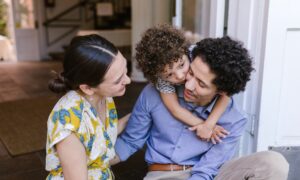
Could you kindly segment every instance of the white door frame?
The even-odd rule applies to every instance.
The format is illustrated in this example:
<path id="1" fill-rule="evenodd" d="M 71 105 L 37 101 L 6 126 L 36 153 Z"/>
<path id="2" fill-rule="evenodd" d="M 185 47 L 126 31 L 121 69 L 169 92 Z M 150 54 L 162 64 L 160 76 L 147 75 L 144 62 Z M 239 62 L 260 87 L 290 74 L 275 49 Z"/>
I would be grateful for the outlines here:
<path id="1" fill-rule="evenodd" d="M 266 32 L 264 60 L 264 70 L 262 78 L 261 93 L 260 119 L 258 133 L 258 144 L 257 148 L 259 151 L 266 150 L 271 146 L 300 146 L 300 134 L 298 129 L 299 125 L 299 109 L 295 109 L 299 107 L 299 98 L 297 90 L 299 90 L 299 70 L 297 69 L 299 64 L 299 54 L 298 50 L 299 46 L 300 31 L 299 12 L 300 2 L 296 0 L 281 1 L 279 0 L 267 0 L 269 9 L 266 15 L 268 18 L 265 29 Z"/>
<path id="2" fill-rule="evenodd" d="M 251 153 L 257 151 L 257 137 L 258 121 L 260 105 L 261 84 L 263 65 L 265 34 L 266 14 L 268 10 L 268 6 L 267 1 L 263 1 L 251 0 L 242 2 L 238 0 L 229 0 L 228 23 L 228 35 L 233 38 L 239 40 L 243 42 L 245 47 L 249 50 L 250 54 L 253 58 L 253 60 L 255 71 L 252 73 L 251 80 L 247 85 L 245 92 L 239 94 L 234 97 L 238 103 L 247 114 L 249 119 L 245 133 L 241 140 L 240 147 L 240 155 L 250 154 Z M 246 133 L 250 134 L 253 137 L 247 137 Z"/>

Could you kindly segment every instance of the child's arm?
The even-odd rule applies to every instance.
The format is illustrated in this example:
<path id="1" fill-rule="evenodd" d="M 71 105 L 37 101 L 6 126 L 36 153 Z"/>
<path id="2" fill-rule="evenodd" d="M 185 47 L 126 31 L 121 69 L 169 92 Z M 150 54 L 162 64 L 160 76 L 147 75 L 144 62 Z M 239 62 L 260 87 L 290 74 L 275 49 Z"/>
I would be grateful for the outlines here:
<path id="1" fill-rule="evenodd" d="M 212 110 L 212 111 L 209 116 L 205 122 L 205 123 L 209 128 L 213 129 L 215 126 L 217 122 L 222 115 L 225 111 L 229 102 L 230 98 L 229 97 L 225 95 L 221 95 L 217 100 Z"/>
<path id="2" fill-rule="evenodd" d="M 131 114 L 130 112 L 129 114 L 125 115 L 125 116 L 118 120 L 118 124 L 117 128 L 118 136 L 121 132 L 122 133 L 126 126 L 128 121 Z"/>
<path id="3" fill-rule="evenodd" d="M 179 103 L 176 93 L 163 93 L 161 92 L 160 94 L 163 102 L 167 108 L 175 118 L 176 118 L 182 122 L 190 126 L 195 126 L 199 124 L 204 122 L 202 119 L 198 118 L 195 116 L 189 111 L 181 106 Z"/>
<path id="4" fill-rule="evenodd" d="M 216 131 L 211 135 L 213 135 L 211 139 L 214 144 L 217 142 L 222 142 L 220 138 L 218 137 L 225 137 L 230 132 L 228 132 L 223 128 L 222 127 L 216 128 L 215 127 L 218 120 L 225 111 L 230 99 L 229 97 L 225 95 L 221 95 L 217 100 L 215 105 L 214 106 L 212 111 L 206 121 L 202 124 L 197 125 L 191 128 L 191 130 L 196 130 L 197 136 L 199 133 L 200 135 L 203 128 L 207 128 Z M 206 139 L 208 138 L 210 138 L 206 136 L 205 137 L 201 137 Z"/>
<path id="5" fill-rule="evenodd" d="M 175 118 L 176 118 L 182 122 L 190 126 L 195 126 L 204 122 L 203 120 L 195 116 L 189 111 L 181 106 L 179 103 L 176 93 L 163 93 L 161 92 L 160 94 L 163 102 L 167 108 Z M 205 127 L 199 129 L 200 134 L 197 134 L 200 138 L 205 137 L 210 138 L 212 134 L 212 130 Z"/>

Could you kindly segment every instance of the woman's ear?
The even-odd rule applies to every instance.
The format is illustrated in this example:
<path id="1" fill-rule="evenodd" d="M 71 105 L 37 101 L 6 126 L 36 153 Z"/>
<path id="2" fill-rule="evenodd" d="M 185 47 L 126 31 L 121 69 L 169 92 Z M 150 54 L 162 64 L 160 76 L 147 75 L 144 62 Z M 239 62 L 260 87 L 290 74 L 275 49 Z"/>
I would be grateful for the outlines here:
<path id="1" fill-rule="evenodd" d="M 79 89 L 84 93 L 87 95 L 91 96 L 92 95 L 95 93 L 93 89 L 93 88 L 88 85 L 84 84 L 80 84 L 82 85 L 79 85 Z"/>

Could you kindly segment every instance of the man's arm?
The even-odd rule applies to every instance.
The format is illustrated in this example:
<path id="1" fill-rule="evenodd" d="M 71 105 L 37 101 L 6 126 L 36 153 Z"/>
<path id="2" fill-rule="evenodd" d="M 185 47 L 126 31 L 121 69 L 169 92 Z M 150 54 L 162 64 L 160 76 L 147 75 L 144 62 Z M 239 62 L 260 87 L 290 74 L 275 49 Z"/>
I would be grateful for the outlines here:
<path id="1" fill-rule="evenodd" d="M 231 159 L 234 155 L 239 140 L 244 130 L 246 123 L 246 119 L 242 119 L 234 124 L 230 129 L 231 134 L 224 138 L 222 143 L 221 143 L 214 145 L 203 155 L 198 163 L 194 165 L 192 169 L 191 176 L 188 180 L 213 180 L 213 179 L 217 174 L 219 169 L 223 163 Z"/>
<path id="2" fill-rule="evenodd" d="M 147 97 L 151 96 L 153 95 L 146 92 L 150 92 L 144 90 L 139 97 L 135 105 L 131 115 L 128 122 L 127 126 L 125 130 L 117 140 L 116 145 L 115 143 L 115 148 L 118 158 L 122 161 L 124 161 L 139 149 L 141 149 L 145 143 L 150 133 L 149 131 L 152 125 L 152 120 L 149 108 L 151 103 L 152 102 L 149 102 Z"/>

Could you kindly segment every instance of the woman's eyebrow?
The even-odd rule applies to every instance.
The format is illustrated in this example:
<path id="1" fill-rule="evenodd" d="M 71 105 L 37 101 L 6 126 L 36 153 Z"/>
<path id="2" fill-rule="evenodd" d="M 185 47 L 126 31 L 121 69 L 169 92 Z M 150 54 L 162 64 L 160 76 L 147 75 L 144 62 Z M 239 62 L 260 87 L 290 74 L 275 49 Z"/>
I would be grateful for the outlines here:
<path id="1" fill-rule="evenodd" d="M 119 83 L 121 80 L 124 74 L 123 74 L 115 81 L 113 82 L 115 83 Z"/>

